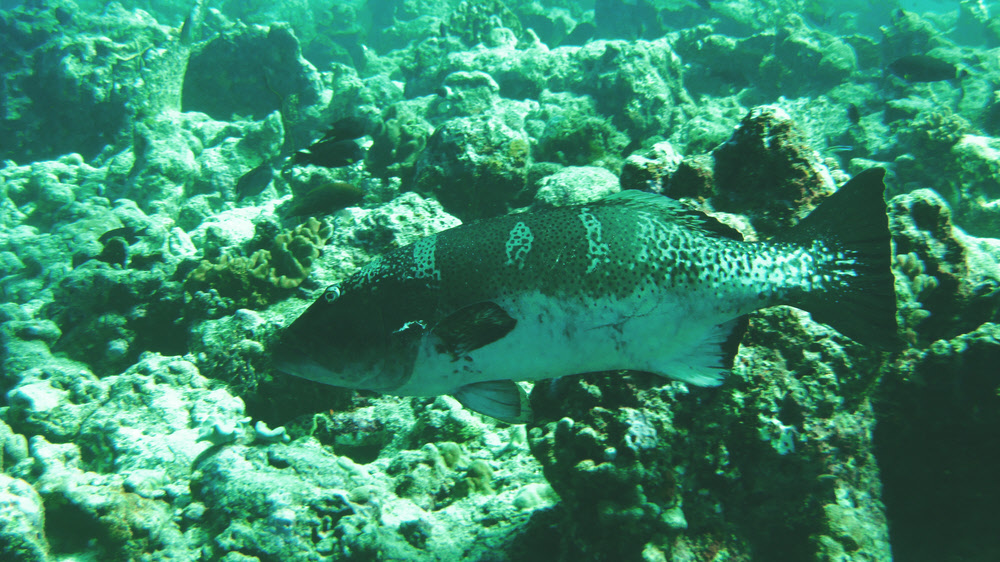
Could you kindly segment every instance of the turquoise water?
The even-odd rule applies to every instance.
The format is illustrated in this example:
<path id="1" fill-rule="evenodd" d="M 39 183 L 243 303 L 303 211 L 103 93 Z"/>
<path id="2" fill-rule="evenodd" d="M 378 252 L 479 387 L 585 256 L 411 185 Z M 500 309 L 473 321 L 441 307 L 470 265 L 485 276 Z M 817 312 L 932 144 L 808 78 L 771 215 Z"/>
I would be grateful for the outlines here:
<path id="1" fill-rule="evenodd" d="M 986 561 L 999 560 L 1000 362 L 1000 3 L 984 1 L 860 2 L 726 0 L 470 2 L 458 0 L 0 3 L 0 561 L 206 560 L 241 561 L 355 560 Z M 877 196 L 855 197 L 845 183 L 872 167 L 884 169 L 884 213 Z M 785 306 L 737 307 L 730 299 L 793 285 Z M 869 194 L 882 189 L 877 171 L 861 176 Z"/>

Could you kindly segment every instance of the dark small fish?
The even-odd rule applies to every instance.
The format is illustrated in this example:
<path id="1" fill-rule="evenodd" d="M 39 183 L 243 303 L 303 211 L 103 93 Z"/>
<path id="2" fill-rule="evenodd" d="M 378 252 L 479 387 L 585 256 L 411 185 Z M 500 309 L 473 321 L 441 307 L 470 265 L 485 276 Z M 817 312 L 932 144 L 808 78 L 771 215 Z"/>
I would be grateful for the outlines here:
<path id="1" fill-rule="evenodd" d="M 363 159 L 364 153 L 361 147 L 354 140 L 322 140 L 296 153 L 291 161 L 293 165 L 310 164 L 330 168 L 336 168 L 350 165 Z"/>
<path id="2" fill-rule="evenodd" d="M 103 242 L 104 246 L 100 254 L 94 259 L 112 265 L 118 264 L 125 268 L 128 261 L 129 251 L 129 245 L 123 237 L 115 236 Z"/>
<path id="3" fill-rule="evenodd" d="M 200 27 L 202 20 L 202 12 L 203 0 L 197 0 L 181 25 L 179 34 L 180 42 L 185 45 L 190 45 L 198 41 L 200 37 Z"/>
<path id="4" fill-rule="evenodd" d="M 235 190 L 237 195 L 241 198 L 255 196 L 259 194 L 269 185 L 273 178 L 273 169 L 271 163 L 268 161 L 253 169 L 241 176 L 237 182 Z"/>
<path id="5" fill-rule="evenodd" d="M 285 214 L 286 217 L 307 216 L 318 216 L 327 215 L 358 203 L 364 198 L 364 190 L 350 183 L 344 182 L 333 182 L 312 189 L 301 195 L 294 196 L 288 210 Z"/>
<path id="6" fill-rule="evenodd" d="M 581 22 L 574 27 L 572 31 L 560 42 L 560 46 L 582 46 L 595 36 L 597 29 L 596 25 L 591 22 Z"/>
<path id="7" fill-rule="evenodd" d="M 905 80 L 912 82 L 932 82 L 962 78 L 969 74 L 965 69 L 959 70 L 955 65 L 928 55 L 910 55 L 899 58 L 888 65 L 888 70 L 893 74 Z"/>
<path id="8" fill-rule="evenodd" d="M 847 117 L 852 125 L 858 125 L 860 121 L 861 117 L 860 110 L 856 105 L 852 103 L 847 105 Z"/>
<path id="9" fill-rule="evenodd" d="M 112 239 L 120 238 L 128 245 L 134 244 L 140 236 L 144 234 L 148 228 L 146 225 L 140 228 L 130 226 L 123 226 L 106 232 L 97 239 L 102 245 L 107 246 Z"/>
<path id="10" fill-rule="evenodd" d="M 697 4 L 702 8 L 706 10 L 711 8 L 710 0 L 696 0 Z"/>
<path id="11" fill-rule="evenodd" d="M 369 126 L 369 121 L 361 117 L 345 117 L 333 123 L 321 141 L 334 141 L 351 140 L 359 138 L 368 134 Z"/>

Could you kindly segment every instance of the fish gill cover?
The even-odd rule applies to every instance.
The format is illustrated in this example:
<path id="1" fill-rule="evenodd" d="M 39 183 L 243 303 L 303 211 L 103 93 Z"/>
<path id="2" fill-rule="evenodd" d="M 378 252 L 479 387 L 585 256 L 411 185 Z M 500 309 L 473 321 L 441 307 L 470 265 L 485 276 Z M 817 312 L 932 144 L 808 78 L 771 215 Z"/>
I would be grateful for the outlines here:
<path id="1" fill-rule="evenodd" d="M 117 2 L 42 0 L 0 4 L 0 559 L 21 562 L 76 560 L 588 560 L 921 561 L 997 559 L 1000 454 L 1000 108 L 996 1 L 605 0 L 569 1 L 358 0 L 319 2 Z"/>

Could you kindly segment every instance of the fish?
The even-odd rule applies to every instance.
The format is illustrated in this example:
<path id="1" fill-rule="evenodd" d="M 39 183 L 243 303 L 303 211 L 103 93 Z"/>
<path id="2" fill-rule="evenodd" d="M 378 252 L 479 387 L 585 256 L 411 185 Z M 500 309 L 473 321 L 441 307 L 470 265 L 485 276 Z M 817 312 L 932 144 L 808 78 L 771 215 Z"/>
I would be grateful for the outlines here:
<path id="1" fill-rule="evenodd" d="M 131 245 L 138 241 L 140 236 L 145 235 L 148 229 L 148 226 L 137 227 L 133 226 L 123 226 L 108 231 L 104 233 L 98 238 L 98 242 L 106 246 L 113 238 L 121 238 L 127 245 Z"/>
<path id="2" fill-rule="evenodd" d="M 490 218 L 446 230 L 379 256 L 338 284 L 329 287 L 279 334 L 270 354 L 273 367 L 281 372 L 331 385 L 401 396 L 451 395 L 469 409 L 508 423 L 525 423 L 533 418 L 525 390 L 516 381 L 535 381 L 602 371 L 641 371 L 699 386 L 719 386 L 730 371 L 752 311 L 781 304 L 797 306 L 856 342 L 890 349 L 897 345 L 895 299 L 883 169 L 873 167 L 856 175 L 791 229 L 766 241 L 744 241 L 737 231 L 668 197 L 630 189 L 591 203 Z"/>
<path id="3" fill-rule="evenodd" d="M 364 152 L 355 140 L 321 140 L 295 154 L 292 159 L 292 165 L 310 164 L 330 168 L 334 168 L 347 166 L 364 159 Z"/>
<path id="4" fill-rule="evenodd" d="M 183 21 L 179 29 L 179 40 L 184 45 L 190 45 L 198 41 L 203 18 L 204 0 L 197 0 L 192 7 Z"/>
<path id="5" fill-rule="evenodd" d="M 284 213 L 284 217 L 325 215 L 334 213 L 342 209 L 355 205 L 363 200 L 365 194 L 362 189 L 353 184 L 345 182 L 333 182 L 313 188 L 301 194 L 296 194 L 293 198 L 288 210 Z"/>
<path id="6" fill-rule="evenodd" d="M 853 103 L 849 103 L 846 110 L 846 114 L 849 121 L 853 125 L 859 125 L 861 118 L 860 109 Z"/>
<path id="7" fill-rule="evenodd" d="M 931 82 L 964 78 L 969 73 L 964 69 L 960 69 L 955 65 L 940 59 L 927 55 L 908 55 L 895 60 L 889 64 L 887 68 L 889 72 L 909 82 Z"/>
<path id="8" fill-rule="evenodd" d="M 321 141 L 331 141 L 352 140 L 360 138 L 368 134 L 370 124 L 368 120 L 362 117 L 346 117 L 334 122 L 322 138 Z"/>
<path id="9" fill-rule="evenodd" d="M 583 46 L 594 38 L 597 32 L 597 27 L 593 22 L 585 21 L 577 24 L 569 34 L 559 42 L 559 46 Z"/>
<path id="10" fill-rule="evenodd" d="M 270 161 L 266 161 L 243 175 L 238 180 L 235 189 L 236 194 L 239 198 L 250 197 L 258 195 L 269 185 L 273 179 L 273 167 Z"/>

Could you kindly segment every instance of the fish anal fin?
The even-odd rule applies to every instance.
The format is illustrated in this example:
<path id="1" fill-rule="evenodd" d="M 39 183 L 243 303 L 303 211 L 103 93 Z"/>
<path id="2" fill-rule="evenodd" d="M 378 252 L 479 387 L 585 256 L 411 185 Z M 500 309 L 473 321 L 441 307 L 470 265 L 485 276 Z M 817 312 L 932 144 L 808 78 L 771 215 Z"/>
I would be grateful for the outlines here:
<path id="1" fill-rule="evenodd" d="M 439 340 L 437 351 L 450 354 L 456 360 L 467 353 L 499 340 L 508 334 L 515 327 L 516 321 L 502 307 L 491 301 L 485 301 L 463 307 L 449 315 L 434 327 L 433 332 Z"/>
<path id="2" fill-rule="evenodd" d="M 510 380 L 497 380 L 470 384 L 460 387 L 453 395 L 462 405 L 469 409 L 493 418 L 512 424 L 527 423 L 532 420 L 532 414 L 526 393 L 519 385 Z"/>
<path id="3" fill-rule="evenodd" d="M 749 325 L 749 317 L 744 315 L 712 327 L 699 341 L 693 342 L 688 351 L 681 356 L 676 356 L 664 363 L 651 365 L 649 370 L 657 374 L 698 386 L 719 386 L 732 368 L 741 341 Z"/>

